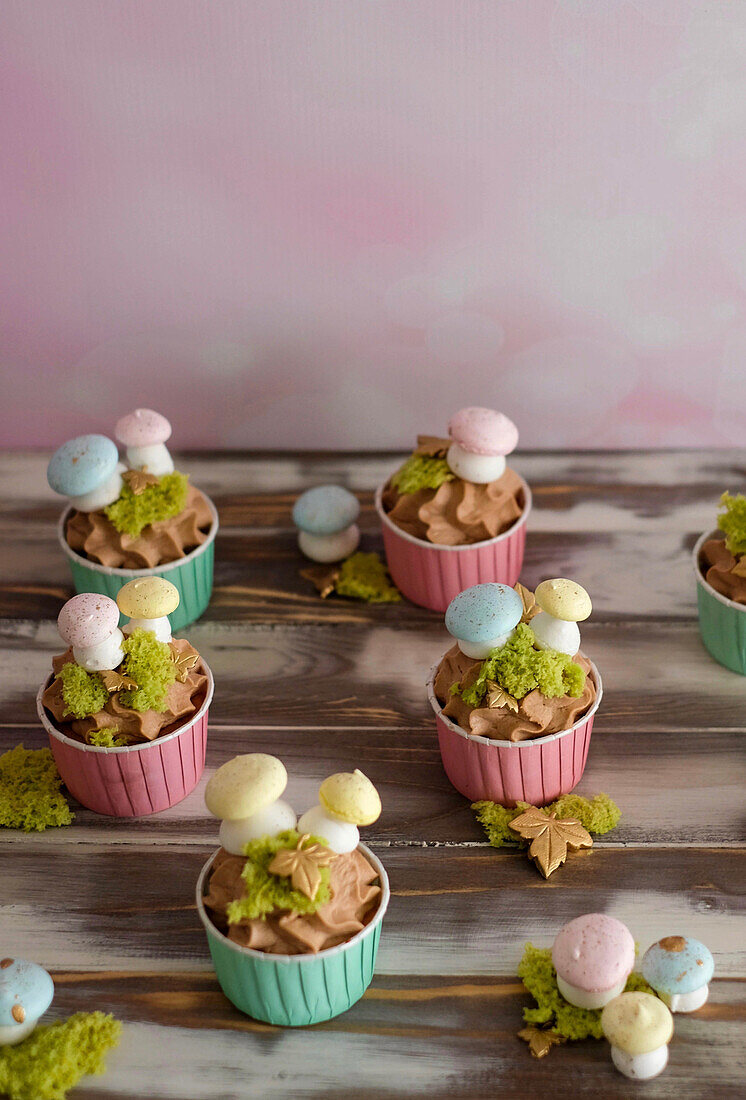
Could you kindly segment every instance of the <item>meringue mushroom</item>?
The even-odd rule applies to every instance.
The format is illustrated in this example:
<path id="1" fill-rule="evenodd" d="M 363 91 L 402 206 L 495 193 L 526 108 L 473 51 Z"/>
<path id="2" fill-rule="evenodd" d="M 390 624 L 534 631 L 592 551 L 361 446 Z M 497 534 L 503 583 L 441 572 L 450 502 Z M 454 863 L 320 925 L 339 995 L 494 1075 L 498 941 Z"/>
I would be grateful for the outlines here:
<path id="1" fill-rule="evenodd" d="M 642 975 L 672 1012 L 688 1013 L 696 1011 L 706 1003 L 714 970 L 713 956 L 707 947 L 699 941 L 689 937 L 675 935 L 663 938 L 647 949 L 642 961 Z"/>
<path id="2" fill-rule="evenodd" d="M 49 485 L 55 492 L 67 497 L 71 505 L 80 512 L 91 512 L 100 510 L 117 500 L 122 490 L 123 483 L 121 474 L 126 468 L 119 460 L 118 452 L 115 444 L 105 436 L 92 434 L 78 437 L 67 442 L 57 449 L 48 464 L 47 477 Z"/>
<path id="3" fill-rule="evenodd" d="M 451 601 L 446 611 L 445 624 L 450 634 L 456 638 L 459 648 L 465 655 L 474 659 L 485 659 L 491 650 L 507 643 L 523 615 L 523 604 L 521 598 L 515 590 L 507 585 L 494 582 L 473 585 L 460 593 Z"/>
<path id="4" fill-rule="evenodd" d="M 359 500 L 351 493 L 341 486 L 327 485 L 309 489 L 298 498 L 293 508 L 293 521 L 299 530 L 298 543 L 303 554 L 311 560 L 322 563 L 332 563 L 346 558 L 356 550 L 360 540 L 360 532 L 356 522 L 360 509 Z"/>
<path id="5" fill-rule="evenodd" d="M 668 1045 L 673 1033 L 673 1021 L 671 1013 L 662 1000 L 648 993 L 640 992 L 628 992 L 620 995 L 606 1005 L 601 1016 L 601 1025 L 604 1033 L 611 1046 L 612 1061 L 619 1072 L 631 1079 L 648 1080 L 660 1074 L 668 1063 Z"/>
<path id="6" fill-rule="evenodd" d="M 170 438 L 172 431 L 170 423 L 166 418 L 153 410 L 139 408 L 119 419 L 115 428 L 115 435 L 118 441 L 125 446 L 128 463 L 132 469 L 139 469 L 158 477 L 173 472 L 174 464 L 165 442 Z"/>
<path id="7" fill-rule="evenodd" d="M 375 786 L 358 768 L 352 773 L 337 773 L 324 780 L 319 789 L 319 804 L 304 813 L 298 821 L 298 830 L 302 833 L 309 833 L 323 838 L 331 850 L 341 855 L 356 850 L 360 840 L 358 827 L 372 824 L 381 814 L 381 801 Z"/>
<path id="8" fill-rule="evenodd" d="M 21 959 L 3 958 L 0 962 L 0 1047 L 19 1043 L 33 1031 L 39 1019 L 48 1009 L 53 999 L 54 987 L 51 977 L 45 969 L 33 962 Z"/>
<path id="9" fill-rule="evenodd" d="M 82 593 L 67 601 L 61 610 L 57 621 L 58 631 L 63 641 L 72 646 L 74 660 L 86 670 L 92 672 L 116 669 L 125 657 L 122 649 L 123 635 L 119 627 L 119 609 L 115 601 L 106 596 L 94 593 Z"/>
<path id="10" fill-rule="evenodd" d="M 449 467 L 458 477 L 476 484 L 486 484 L 500 478 L 506 469 L 505 456 L 514 450 L 518 440 L 517 427 L 504 414 L 484 407 L 468 407 L 457 412 L 449 421 L 449 434 L 454 441 L 449 448 L 446 458 Z"/>
<path id="11" fill-rule="evenodd" d="M 172 640 L 171 626 L 168 616 L 176 610 L 180 601 L 179 589 L 165 578 L 157 576 L 132 579 L 117 592 L 117 605 L 122 614 L 128 616 L 129 620 L 122 628 L 127 635 L 140 628 L 153 632 L 159 641 L 168 642 Z"/>
<path id="12" fill-rule="evenodd" d="M 592 610 L 591 600 L 586 590 L 576 582 L 562 578 L 557 578 L 541 582 L 535 592 L 536 603 L 542 609 L 532 620 L 530 624 L 535 636 L 537 645 L 542 649 L 552 649 L 572 657 L 578 653 L 580 646 L 580 633 L 577 623 L 588 618 Z"/>
<path id="13" fill-rule="evenodd" d="M 293 829 L 296 824 L 296 813 L 281 797 L 287 785 L 287 772 L 281 761 L 269 754 L 253 753 L 238 756 L 222 765 L 209 780 L 205 792 L 205 802 L 210 813 L 221 820 L 219 837 L 222 847 L 231 854 L 242 855 L 245 844 L 251 840 Z"/>
<path id="14" fill-rule="evenodd" d="M 556 972 L 559 991 L 569 1003 L 584 1009 L 597 1009 L 606 1005 L 623 991 L 634 964 L 635 948 L 633 937 L 623 923 L 605 914 L 592 913 L 580 916 L 563 926 L 555 939 L 552 950 L 552 959 Z"/>

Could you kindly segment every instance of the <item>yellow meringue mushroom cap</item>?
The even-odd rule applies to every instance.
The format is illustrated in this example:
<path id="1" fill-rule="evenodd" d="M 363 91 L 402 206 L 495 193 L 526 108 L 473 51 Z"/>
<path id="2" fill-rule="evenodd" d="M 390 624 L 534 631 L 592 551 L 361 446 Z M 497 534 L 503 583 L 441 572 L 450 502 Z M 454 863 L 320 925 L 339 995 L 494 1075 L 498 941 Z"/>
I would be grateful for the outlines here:
<path id="1" fill-rule="evenodd" d="M 319 800 L 323 808 L 341 820 L 359 826 L 370 825 L 379 818 L 382 809 L 380 797 L 374 785 L 360 770 L 356 769 L 353 773 L 337 773 L 324 780 L 319 790 Z"/>
<path id="2" fill-rule="evenodd" d="M 287 786 L 287 771 L 281 761 L 275 757 L 265 753 L 254 753 L 237 756 L 220 767 L 210 779 L 205 789 L 205 802 L 210 813 L 222 820 L 240 820 L 251 816 L 280 798 Z"/>
<path id="3" fill-rule="evenodd" d="M 542 581 L 535 590 L 535 596 L 536 602 L 542 611 L 555 618 L 563 621 L 578 622 L 586 619 L 590 616 L 592 609 L 591 599 L 585 589 L 576 582 L 562 578 L 556 578 Z"/>
<path id="4" fill-rule="evenodd" d="M 179 591 L 174 584 L 164 578 L 155 576 L 132 579 L 117 592 L 116 601 L 121 612 L 130 618 L 153 619 L 169 615 L 177 609 L 180 599 Z"/>
<path id="5" fill-rule="evenodd" d="M 601 1024 L 605 1036 L 612 1045 L 630 1055 L 645 1054 L 668 1043 L 672 1036 L 674 1028 L 672 1014 L 660 998 L 644 992 L 626 992 L 616 997 L 604 1007 L 601 1018 Z"/>

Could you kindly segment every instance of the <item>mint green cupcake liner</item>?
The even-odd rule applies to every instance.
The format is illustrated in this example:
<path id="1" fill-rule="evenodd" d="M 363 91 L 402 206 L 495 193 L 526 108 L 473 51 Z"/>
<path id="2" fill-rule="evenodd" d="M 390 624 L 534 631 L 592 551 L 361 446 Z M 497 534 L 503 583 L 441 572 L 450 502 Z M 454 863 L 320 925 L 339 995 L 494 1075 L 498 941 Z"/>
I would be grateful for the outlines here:
<path id="1" fill-rule="evenodd" d="M 382 922 L 390 897 L 388 877 L 381 861 L 362 843 L 358 848 L 377 870 L 380 882 L 381 898 L 377 913 L 366 927 L 347 942 L 314 954 L 288 956 L 262 952 L 235 944 L 220 932 L 212 922 L 203 904 L 207 877 L 217 852 L 210 857 L 200 873 L 196 893 L 197 909 L 207 934 L 208 943 L 218 981 L 226 997 L 242 1012 L 257 1020 L 278 1026 L 295 1027 L 321 1023 L 346 1011 L 363 996 L 373 977 Z"/>
<path id="2" fill-rule="evenodd" d="M 746 607 L 729 599 L 716 591 L 706 580 L 701 571 L 699 560 L 701 549 L 704 543 L 718 534 L 717 530 L 703 533 L 693 549 L 693 564 L 696 577 L 700 633 L 705 647 L 714 659 L 729 669 L 741 675 L 746 675 Z"/>
<path id="3" fill-rule="evenodd" d="M 58 541 L 68 560 L 76 593 L 95 592 L 114 599 L 121 588 L 133 578 L 148 576 L 163 576 L 178 588 L 181 602 L 175 612 L 169 616 L 172 631 L 177 632 L 201 617 L 209 603 L 213 587 L 214 545 L 219 524 L 217 511 L 211 500 L 206 497 L 213 519 L 206 541 L 181 559 L 152 569 L 128 569 L 105 566 L 82 557 L 68 545 L 65 534 L 67 520 L 71 510 L 67 509 L 61 516 L 57 530 Z"/>

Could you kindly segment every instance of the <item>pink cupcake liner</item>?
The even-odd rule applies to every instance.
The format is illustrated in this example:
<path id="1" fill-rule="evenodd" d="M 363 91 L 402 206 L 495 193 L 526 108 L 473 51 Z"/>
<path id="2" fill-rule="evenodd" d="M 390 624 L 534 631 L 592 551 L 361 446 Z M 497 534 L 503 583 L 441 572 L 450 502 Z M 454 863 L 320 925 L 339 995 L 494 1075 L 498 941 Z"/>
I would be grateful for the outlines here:
<path id="1" fill-rule="evenodd" d="M 572 791 L 581 779 L 585 768 L 594 718 L 602 697 L 602 682 L 596 666 L 591 663 L 591 673 L 596 689 L 596 698 L 590 710 L 569 729 L 543 737 L 521 742 L 498 741 L 467 733 L 444 714 L 434 692 L 434 682 L 437 666 L 432 671 L 427 687 L 429 700 L 434 710 L 443 767 L 452 785 L 471 801 L 489 800 L 508 807 L 520 802 L 543 806 Z"/>
<path id="2" fill-rule="evenodd" d="M 466 588 L 479 583 L 498 582 L 513 586 L 521 573 L 526 536 L 526 522 L 531 509 L 532 499 L 528 484 L 521 478 L 524 496 L 524 512 L 507 531 L 489 540 L 464 546 L 442 546 L 418 539 L 403 531 L 390 520 L 382 505 L 383 485 L 375 494 L 375 506 L 381 520 L 387 565 L 394 583 L 411 602 L 434 611 L 445 611 L 453 598 Z"/>
<path id="3" fill-rule="evenodd" d="M 72 796 L 85 807 L 101 814 L 117 817 L 138 817 L 155 813 L 181 802 L 197 785 L 204 769 L 208 724 L 208 713 L 215 683 L 209 669 L 205 664 L 208 681 L 207 693 L 203 704 L 188 724 L 170 734 L 147 743 L 120 748 L 89 746 L 66 736 L 53 725 L 42 703 L 43 694 L 52 679 L 51 675 L 42 685 L 37 696 L 37 714 L 49 737 L 50 747 L 62 780 Z"/>

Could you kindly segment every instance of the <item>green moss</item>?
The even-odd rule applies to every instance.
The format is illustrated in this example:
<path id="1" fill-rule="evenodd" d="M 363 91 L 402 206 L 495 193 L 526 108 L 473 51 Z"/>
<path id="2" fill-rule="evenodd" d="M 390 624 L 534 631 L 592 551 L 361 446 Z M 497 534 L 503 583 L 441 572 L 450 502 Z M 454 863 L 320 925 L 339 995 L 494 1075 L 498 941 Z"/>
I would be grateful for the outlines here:
<path id="1" fill-rule="evenodd" d="M 62 1022 L 38 1026 L 30 1036 L 16 1046 L 7 1046 L 0 1049 L 0 1094 L 12 1100 L 64 1100 L 69 1090 L 73 1089 L 83 1077 L 105 1073 L 105 1057 L 108 1051 L 119 1044 L 122 1026 L 113 1016 L 99 1012 L 79 1012 Z"/>
<path id="2" fill-rule="evenodd" d="M 65 715 L 71 715 L 78 720 L 97 713 L 103 708 L 108 699 L 108 693 L 98 674 L 89 672 L 75 662 L 67 662 L 57 674 L 55 678 L 61 680 L 63 687 L 63 698 L 65 705 Z"/>
<path id="3" fill-rule="evenodd" d="M 118 735 L 118 730 L 116 727 L 94 730 L 90 731 L 88 735 L 88 744 L 99 747 L 125 747 L 128 743 L 128 738 L 123 735 Z"/>
<path id="4" fill-rule="evenodd" d="M 179 514 L 185 508 L 188 490 L 188 480 L 185 474 L 175 471 L 161 477 L 156 485 L 148 485 L 140 494 L 135 494 L 126 481 L 117 500 L 104 509 L 105 513 L 118 532 L 137 538 L 144 528 L 153 523 L 169 519 Z"/>
<path id="5" fill-rule="evenodd" d="M 570 1041 L 588 1038 L 602 1039 L 603 1035 L 601 1027 L 601 1010 L 586 1010 L 569 1004 L 562 996 L 557 985 L 556 974 L 551 957 L 551 950 L 536 948 L 527 942 L 517 973 L 527 990 L 536 1002 L 537 1008 L 524 1008 L 523 1016 L 526 1023 L 534 1025 L 550 1025 L 561 1035 Z M 627 982 L 625 991 L 640 991 L 654 993 L 641 976 L 633 972 Z"/>
<path id="6" fill-rule="evenodd" d="M 377 553 L 356 552 L 343 562 L 340 569 L 340 574 L 335 583 L 335 590 L 339 595 L 362 600 L 373 603 L 387 603 L 400 602 L 402 598 L 400 592 L 393 584 L 385 565 Z"/>
<path id="7" fill-rule="evenodd" d="M 477 678 L 473 685 L 460 693 L 464 702 L 473 707 L 480 707 L 486 694 L 488 682 L 493 681 L 516 699 L 520 699 L 537 687 L 548 699 L 563 696 L 580 697 L 585 684 L 585 671 L 568 656 L 553 650 L 542 650 L 535 646 L 535 638 L 529 624 L 519 623 L 511 639 L 502 647 L 492 650 L 482 665 Z"/>
<path id="8" fill-rule="evenodd" d="M 71 824 L 74 816 L 60 790 L 62 783 L 51 752 L 48 748 L 37 750 L 26 750 L 22 744 L 0 755 L 0 826 L 26 831 L 42 831 L 48 827 L 65 826 Z"/>
<path id="9" fill-rule="evenodd" d="M 228 924 L 263 917 L 276 910 L 287 910 L 305 914 L 315 913 L 330 897 L 329 881 L 330 871 L 328 866 L 320 868 L 321 881 L 314 898 L 310 899 L 298 890 L 293 889 L 289 878 L 270 874 L 267 868 L 279 850 L 296 848 L 301 836 L 295 829 L 285 831 L 274 837 L 266 837 L 248 842 L 243 849 L 247 858 L 242 874 L 246 888 L 244 897 L 230 902 L 227 908 Z M 326 846 L 321 838 L 311 836 L 304 847 L 314 843 Z"/>
<path id="10" fill-rule="evenodd" d="M 722 510 L 718 514 L 718 525 L 725 535 L 726 548 L 734 555 L 740 555 L 746 552 L 746 496 L 739 494 L 733 497 L 726 491 L 720 499 L 720 506 Z"/>
<path id="11" fill-rule="evenodd" d="M 454 480 L 456 476 L 450 468 L 445 458 L 431 457 L 419 454 L 413 454 L 391 478 L 392 485 L 402 494 L 411 494 L 423 489 L 437 489 L 444 483 Z"/>
<path id="12" fill-rule="evenodd" d="M 558 818 L 576 818 L 591 834 L 602 835 L 616 828 L 622 815 L 619 808 L 608 795 L 601 793 L 589 800 L 579 795 L 571 794 L 563 796 L 543 809 L 546 814 L 556 813 Z M 472 804 L 476 817 L 485 830 L 490 844 L 498 849 L 507 843 L 529 846 L 530 841 L 521 839 L 509 827 L 509 823 L 527 809 L 528 803 L 519 803 L 513 808 L 507 808 L 490 801 L 480 801 Z"/>
<path id="13" fill-rule="evenodd" d="M 152 709 L 162 714 L 166 709 L 166 699 L 169 687 L 176 681 L 176 670 L 168 644 L 157 639 L 153 632 L 140 628 L 132 632 L 123 642 L 125 657 L 121 667 L 124 674 L 135 680 L 138 686 L 136 690 L 120 691 L 119 698 L 122 705 L 141 712 Z"/>

